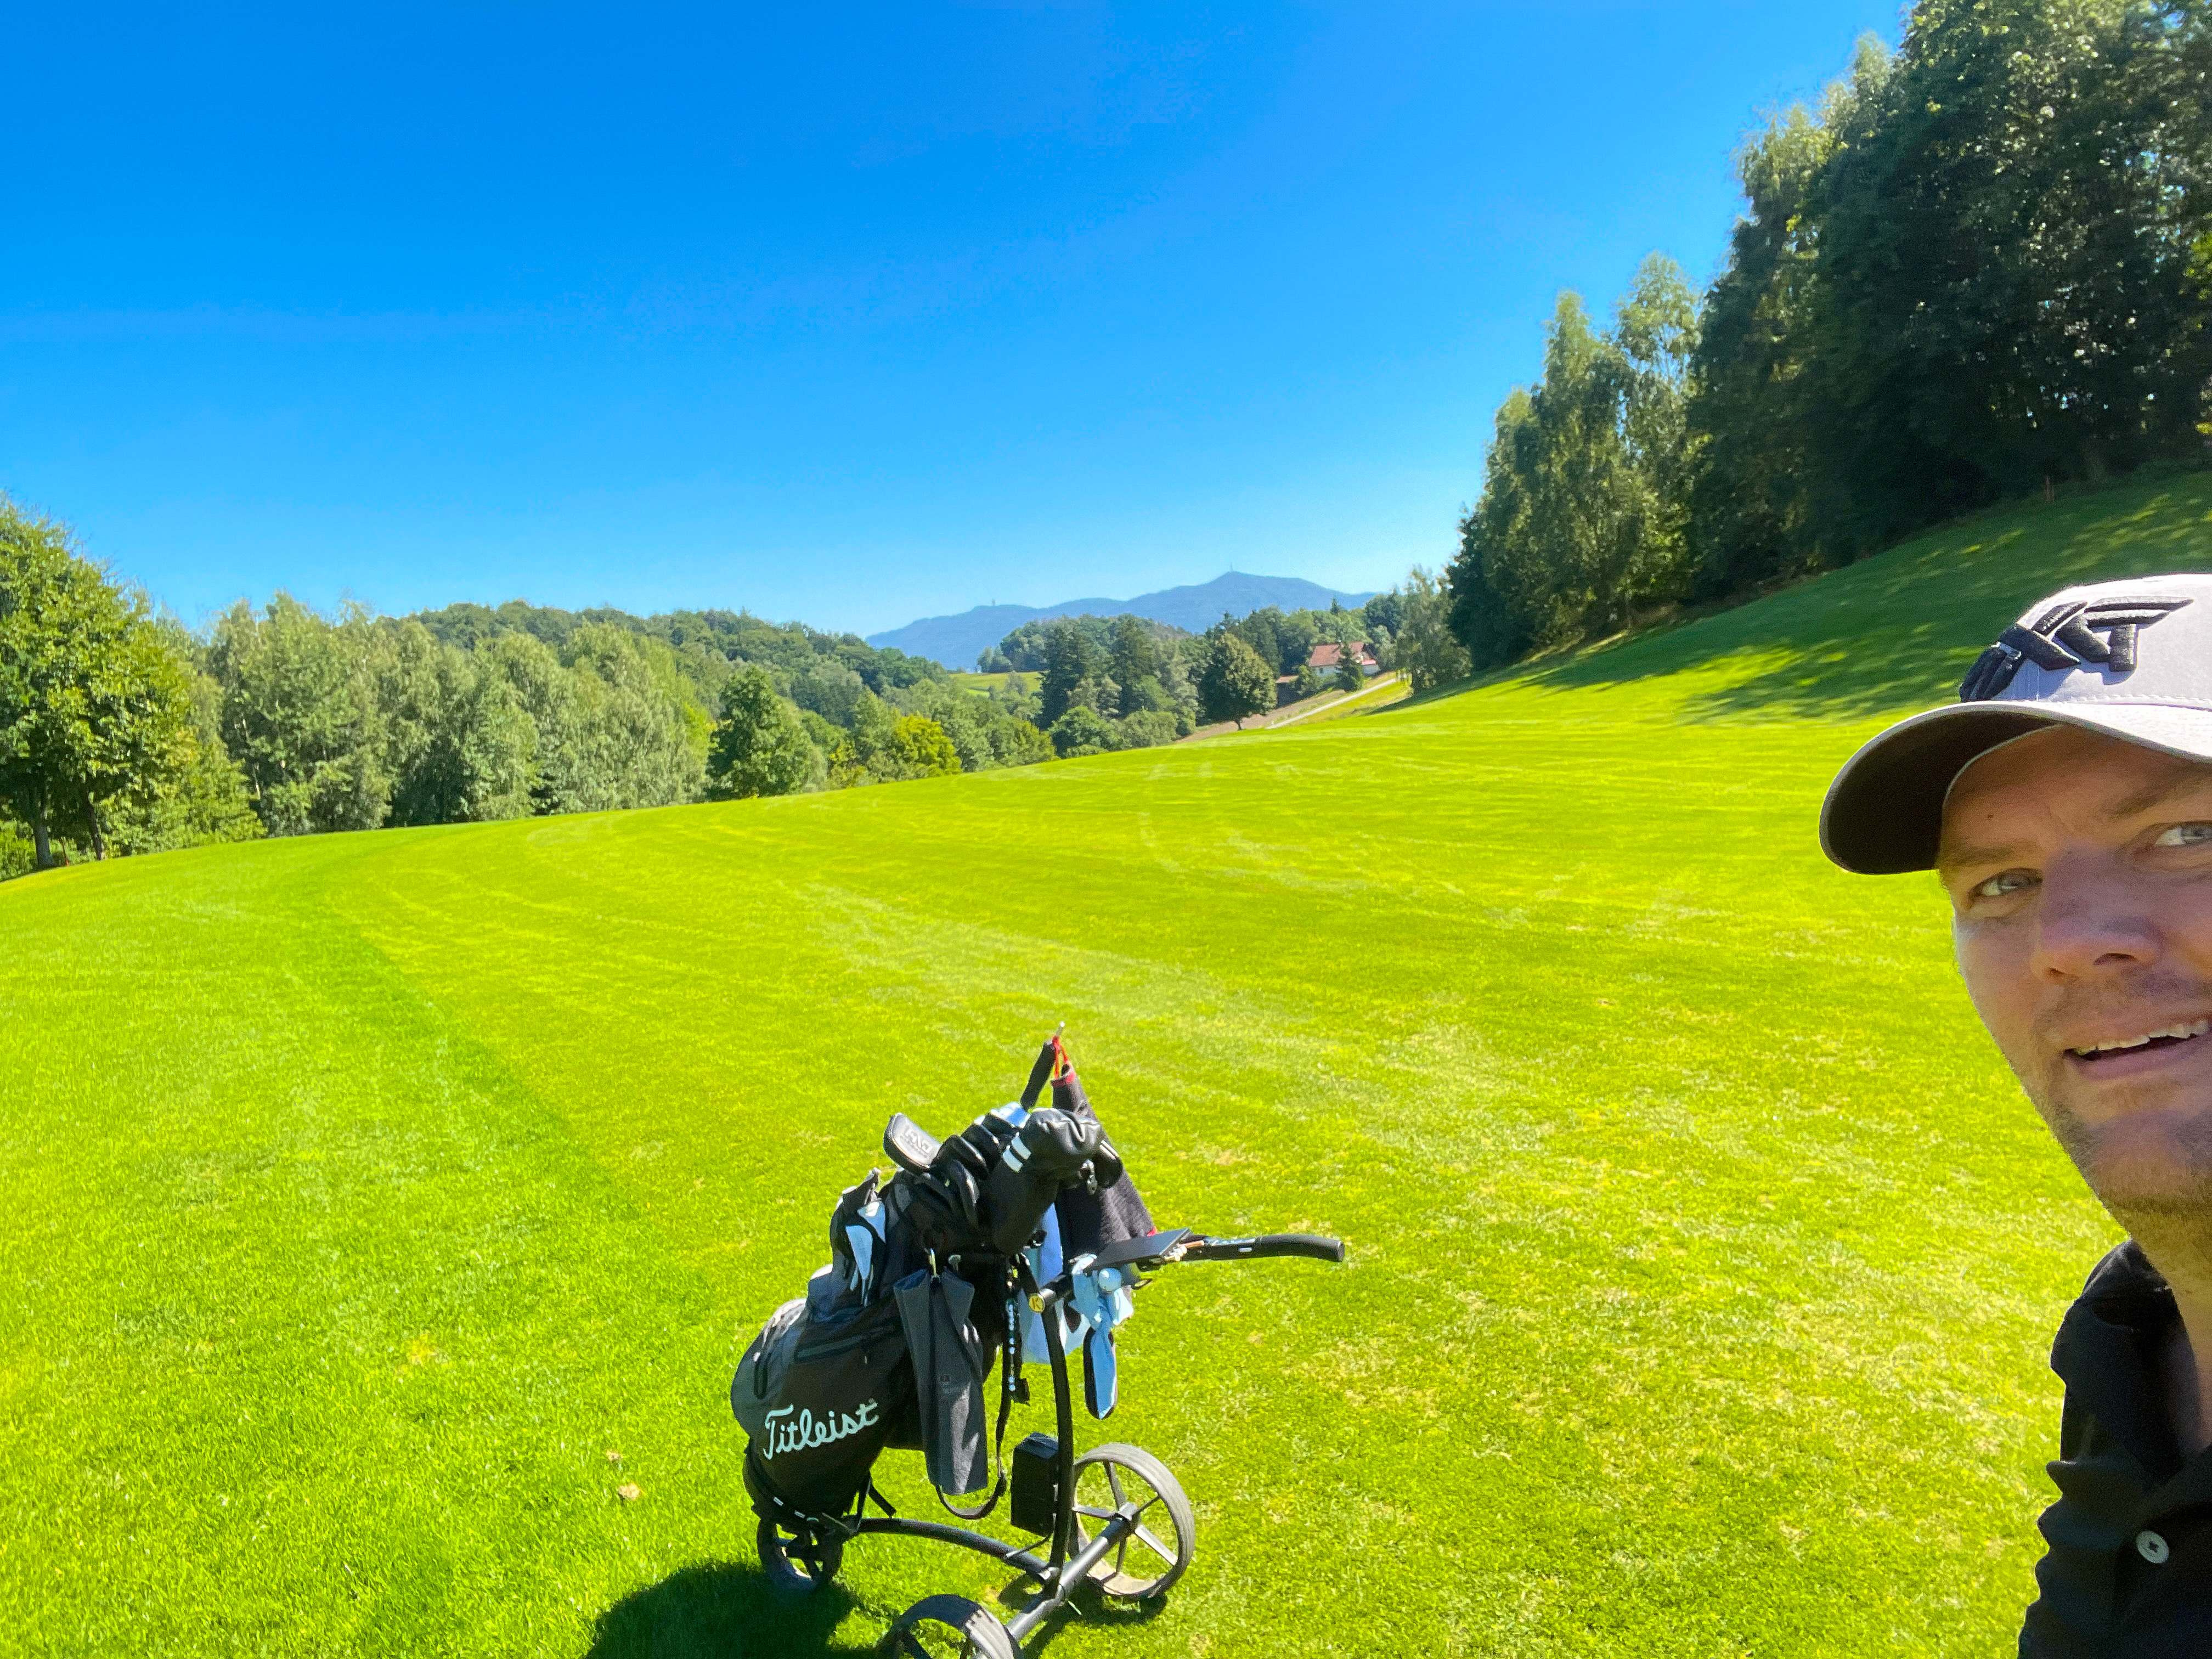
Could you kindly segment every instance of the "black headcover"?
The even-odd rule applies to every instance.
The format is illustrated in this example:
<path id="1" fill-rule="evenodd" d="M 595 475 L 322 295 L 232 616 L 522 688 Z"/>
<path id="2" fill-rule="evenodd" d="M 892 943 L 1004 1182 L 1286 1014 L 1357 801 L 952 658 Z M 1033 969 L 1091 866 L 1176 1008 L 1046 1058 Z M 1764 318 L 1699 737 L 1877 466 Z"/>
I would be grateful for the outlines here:
<path id="1" fill-rule="evenodd" d="M 985 1115 L 944 1142 L 927 1173 L 902 1173 L 894 1186 L 906 1189 L 900 1209 L 924 1247 L 945 1255 L 986 1253 L 1009 1259 L 1029 1243 L 1039 1230 L 1046 1210 L 1062 1197 L 1126 1181 L 1121 1164 L 1093 1114 L 1079 1116 L 1049 1106 L 1029 1114 L 1018 1128 L 997 1114 Z"/>
<path id="2" fill-rule="evenodd" d="M 1066 1191 L 1058 1200 L 1058 1219 L 1063 1250 L 1070 1260 L 1156 1231 L 1146 1205 L 1101 1130 L 1100 1143 L 1103 1155 L 1097 1163 L 1097 1179 Z M 1099 1121 L 1057 1035 L 1045 1045 L 1032 1072 L 1023 1103 L 1030 1104 L 1041 1097 L 1046 1080 L 1050 1079 L 1053 1109 L 1077 1121 L 1096 1127 Z"/>

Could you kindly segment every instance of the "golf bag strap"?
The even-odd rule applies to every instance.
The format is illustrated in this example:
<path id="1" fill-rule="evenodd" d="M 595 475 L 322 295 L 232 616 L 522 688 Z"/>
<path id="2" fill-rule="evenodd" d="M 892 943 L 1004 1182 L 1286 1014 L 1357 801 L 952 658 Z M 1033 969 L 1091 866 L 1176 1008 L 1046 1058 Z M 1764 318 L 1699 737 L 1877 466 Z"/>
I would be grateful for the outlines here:
<path id="1" fill-rule="evenodd" d="M 994 1436 L 997 1479 L 990 1492 L 979 1506 L 969 1508 L 956 1504 L 941 1492 L 937 1494 L 940 1504 L 956 1517 L 972 1522 L 988 1517 L 1000 1501 L 1008 1486 L 1008 1472 L 1005 1452 L 1005 1442 L 1012 1409 L 1016 1395 L 1021 1352 L 1019 1304 L 1011 1292 L 1006 1300 L 1007 1333 L 1001 1356 L 1001 1395 Z M 1019 1269 L 1021 1289 L 1033 1288 L 1025 1261 Z"/>

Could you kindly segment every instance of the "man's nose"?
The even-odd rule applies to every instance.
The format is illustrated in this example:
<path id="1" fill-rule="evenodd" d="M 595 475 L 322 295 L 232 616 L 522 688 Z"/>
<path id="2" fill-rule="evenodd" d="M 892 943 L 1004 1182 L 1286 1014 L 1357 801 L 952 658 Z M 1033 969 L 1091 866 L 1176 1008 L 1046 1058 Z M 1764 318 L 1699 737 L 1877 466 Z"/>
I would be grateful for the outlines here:
<path id="1" fill-rule="evenodd" d="M 2154 897 L 2146 884 L 2129 878 L 2129 872 L 2104 860 L 2056 860 L 2045 872 L 2035 966 L 2039 975 L 2051 980 L 2075 980 L 2134 971 L 2155 963 L 2162 955 L 2162 933 Z"/>

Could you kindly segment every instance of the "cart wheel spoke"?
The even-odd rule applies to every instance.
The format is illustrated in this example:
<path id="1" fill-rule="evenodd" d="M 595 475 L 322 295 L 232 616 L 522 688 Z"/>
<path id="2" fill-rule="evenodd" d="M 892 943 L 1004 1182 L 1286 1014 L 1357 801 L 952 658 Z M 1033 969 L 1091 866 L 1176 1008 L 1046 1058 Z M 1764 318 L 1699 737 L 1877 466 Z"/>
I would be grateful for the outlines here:
<path id="1" fill-rule="evenodd" d="M 1171 1564 L 1176 1560 L 1175 1552 L 1163 1542 L 1147 1528 L 1141 1526 L 1133 1528 L 1132 1535 L 1140 1540 L 1165 1563 Z"/>
<path id="2" fill-rule="evenodd" d="M 1195 1527 L 1188 1503 L 1170 1471 L 1154 1456 L 1134 1445 L 1110 1444 L 1084 1454 L 1077 1462 L 1077 1486 L 1091 1481 L 1092 1504 L 1076 1502 L 1071 1507 L 1094 1524 L 1091 1541 L 1096 1544 L 1099 1526 L 1109 1527 L 1115 1540 L 1089 1571 L 1088 1578 L 1103 1595 L 1122 1600 L 1147 1601 L 1165 1593 L 1180 1577 L 1193 1559 Z M 1103 1480 L 1112 1508 L 1097 1507 L 1097 1480 Z M 1134 1538 L 1138 1553 L 1132 1560 L 1131 1540 Z"/>

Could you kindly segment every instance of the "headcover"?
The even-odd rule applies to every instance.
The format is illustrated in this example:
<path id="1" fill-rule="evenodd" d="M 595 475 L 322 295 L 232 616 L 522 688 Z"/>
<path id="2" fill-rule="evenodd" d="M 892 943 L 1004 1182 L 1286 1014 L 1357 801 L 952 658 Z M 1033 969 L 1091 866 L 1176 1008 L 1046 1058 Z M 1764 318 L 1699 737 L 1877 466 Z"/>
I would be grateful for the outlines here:
<path id="1" fill-rule="evenodd" d="M 1055 1199 L 1070 1187 L 1093 1188 L 1121 1179 L 1121 1163 L 1095 1118 L 1085 1120 L 1050 1107 L 1030 1112 L 1008 1107 L 984 1115 L 944 1143 L 926 1173 L 902 1173 L 894 1182 L 903 1193 L 902 1211 L 912 1218 L 926 1247 L 945 1254 L 987 1250 L 1009 1258 L 1028 1244 Z"/>
<path id="2" fill-rule="evenodd" d="M 2050 726 L 2067 724 L 2181 757 L 2212 763 L 2212 575 L 2196 574 L 2128 580 L 2065 589 L 2034 605 L 1981 653 L 1960 685 L 1960 702 L 1901 720 L 1863 746 L 1836 775 L 1821 811 L 1822 848 L 1837 865 L 1860 873 L 1893 873 L 1935 867 L 1945 803 L 1954 781 L 1973 761 L 2004 743 Z"/>

